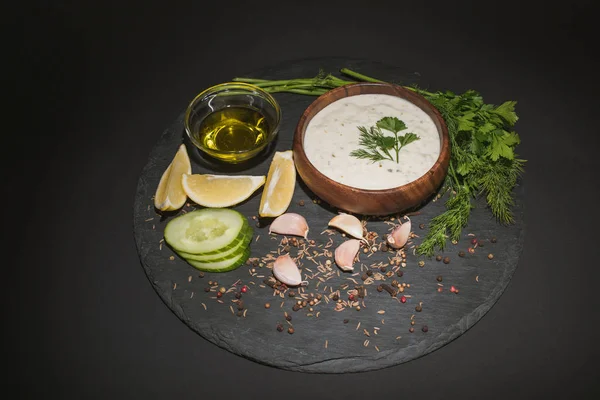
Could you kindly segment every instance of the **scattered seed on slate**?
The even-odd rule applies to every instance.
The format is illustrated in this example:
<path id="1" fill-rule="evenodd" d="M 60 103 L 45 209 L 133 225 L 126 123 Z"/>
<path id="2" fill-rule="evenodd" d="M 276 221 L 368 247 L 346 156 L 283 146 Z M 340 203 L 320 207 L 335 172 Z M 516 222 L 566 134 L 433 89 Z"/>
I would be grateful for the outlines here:
<path id="1" fill-rule="evenodd" d="M 437 255 L 436 258 L 437 261 L 441 261 L 442 260 L 442 256 L 441 255 Z"/>
<path id="2" fill-rule="evenodd" d="M 420 229 L 424 229 L 425 228 L 425 224 L 421 223 L 419 226 Z"/>
<path id="3" fill-rule="evenodd" d="M 398 270 L 397 272 L 397 276 L 400 277 L 404 276 L 403 275 L 403 271 L 402 270 Z"/>
<path id="4" fill-rule="evenodd" d="M 465 252 L 461 250 L 462 251 L 459 251 L 458 255 L 459 257 L 463 257 L 465 256 Z"/>
<path id="5" fill-rule="evenodd" d="M 450 263 L 450 259 L 447 255 L 446 257 L 444 257 L 443 261 L 445 264 L 449 264 Z"/>
<path id="6" fill-rule="evenodd" d="M 291 334 L 295 333 L 294 332 L 294 328 L 293 327 L 289 327 L 288 329 L 288 333 Z"/>
<path id="7" fill-rule="evenodd" d="M 489 260 L 490 258 L 490 260 L 494 258 L 494 255 L 491 253 L 487 256 Z"/>
<path id="8" fill-rule="evenodd" d="M 427 325 L 423 325 L 422 327 L 422 331 L 425 332 L 429 331 L 428 330 L 428 326 Z"/>
<path id="9" fill-rule="evenodd" d="M 414 332 L 414 328 L 412 327 L 410 327 L 409 330 L 410 333 L 413 333 Z"/>
<path id="10" fill-rule="evenodd" d="M 436 278 L 438 282 L 442 282 L 443 278 L 441 275 L 440 276 L 436 276 L 438 277 Z"/>
<path id="11" fill-rule="evenodd" d="M 344 319 L 343 322 L 345 324 L 346 324 L 350 321 L 348 319 Z"/>
<path id="12" fill-rule="evenodd" d="M 421 312 L 422 311 L 422 307 L 420 304 L 416 306 L 415 309 L 417 312 Z"/>
<path id="13" fill-rule="evenodd" d="M 498 240 L 494 237 L 490 240 L 492 244 L 493 243 L 496 243 L 497 241 Z"/>

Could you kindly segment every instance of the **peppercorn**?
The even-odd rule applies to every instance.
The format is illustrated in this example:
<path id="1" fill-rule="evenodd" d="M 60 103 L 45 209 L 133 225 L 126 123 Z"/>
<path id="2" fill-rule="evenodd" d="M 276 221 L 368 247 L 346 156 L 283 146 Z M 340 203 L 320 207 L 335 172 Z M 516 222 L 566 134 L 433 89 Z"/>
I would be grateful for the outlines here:
<path id="1" fill-rule="evenodd" d="M 243 315 L 243 311 L 239 311 L 235 314 L 239 317 L 242 317 Z"/>
<path id="2" fill-rule="evenodd" d="M 307 301 L 305 300 L 303 300 L 301 305 L 303 306 L 301 307 L 306 307 L 307 305 Z"/>
<path id="3" fill-rule="evenodd" d="M 304 206 L 305 204 L 304 200 L 300 200 L 298 204 L 300 205 L 298 206 Z"/>
<path id="4" fill-rule="evenodd" d="M 208 285 L 212 286 L 213 285 L 213 281 L 211 280 L 209 280 L 208 283 Z"/>
<path id="5" fill-rule="evenodd" d="M 442 260 L 442 256 L 441 255 L 437 255 L 436 257 L 436 261 L 441 261 Z"/>
<path id="6" fill-rule="evenodd" d="M 288 329 L 288 333 L 291 334 L 295 333 L 294 332 L 294 328 L 293 327 L 289 327 Z"/>
<path id="7" fill-rule="evenodd" d="M 360 309 L 360 306 L 356 306 L 356 311 L 360 311 L 361 307 Z"/>
<path id="8" fill-rule="evenodd" d="M 292 307 L 293 311 L 297 312 L 295 311 L 298 311 L 300 308 L 300 306 L 296 304 Z"/>
<path id="9" fill-rule="evenodd" d="M 218 291 L 216 294 L 216 296 L 217 298 L 221 298 L 223 294 L 222 292 Z"/>
<path id="10" fill-rule="evenodd" d="M 472 247 L 470 247 L 469 246 L 468 251 L 470 254 L 474 254 L 475 253 L 475 249 Z"/>
<path id="11" fill-rule="evenodd" d="M 282 332 L 284 329 L 283 325 L 278 323 L 276 329 L 278 330 L 276 331 Z"/>
<path id="12" fill-rule="evenodd" d="M 440 285 L 437 289 L 437 290 L 440 294 L 443 290 L 443 289 Z"/>
<path id="13" fill-rule="evenodd" d="M 383 252 L 388 252 L 389 250 L 389 246 L 388 248 L 387 244 L 383 244 L 381 248 L 382 253 Z"/>
<path id="14" fill-rule="evenodd" d="M 378 293 L 379 292 L 382 292 L 383 290 L 383 288 L 380 284 L 377 288 Z"/>
<path id="15" fill-rule="evenodd" d="M 410 327 L 409 330 L 410 333 L 413 333 L 414 332 L 414 328 L 412 327 Z"/>
<path id="16" fill-rule="evenodd" d="M 443 278 L 441 275 L 439 277 L 438 275 L 436 279 L 438 282 L 442 282 Z"/>
<path id="17" fill-rule="evenodd" d="M 446 257 L 444 257 L 443 261 L 445 264 L 449 264 L 450 263 L 450 259 L 447 255 Z"/>
<path id="18" fill-rule="evenodd" d="M 363 281 L 367 279 L 368 277 L 369 276 L 365 273 L 361 275 L 361 280 L 363 280 Z"/>
<path id="19" fill-rule="evenodd" d="M 402 296 L 401 296 L 400 300 L 402 303 L 406 303 L 407 299 L 404 295 Z"/>
<path id="20" fill-rule="evenodd" d="M 332 296 L 332 300 L 337 301 L 339 298 L 338 294 L 336 293 L 335 292 Z"/>
<path id="21" fill-rule="evenodd" d="M 293 291 L 289 291 L 288 294 L 289 297 L 295 297 L 296 293 Z"/>
<path id="22" fill-rule="evenodd" d="M 415 311 L 420 312 L 422 311 L 422 307 L 420 304 L 415 307 Z"/>
<path id="23" fill-rule="evenodd" d="M 425 224 L 421 223 L 420 225 L 419 223 L 419 228 L 422 229 L 426 228 L 425 227 Z"/>
<path id="24" fill-rule="evenodd" d="M 270 308 L 270 303 L 265 303 L 264 307 L 267 309 Z"/>
<path id="25" fill-rule="evenodd" d="M 371 270 L 367 270 L 366 274 L 370 277 L 371 276 L 373 275 L 373 271 Z"/>
<path id="26" fill-rule="evenodd" d="M 458 255 L 459 257 L 463 257 L 465 256 L 465 252 L 461 250 L 462 251 L 459 251 Z"/>
<path id="27" fill-rule="evenodd" d="M 476 238 L 473 238 L 471 241 L 471 243 L 474 245 L 478 243 L 476 242 L 478 242 Z"/>
<path id="28" fill-rule="evenodd" d="M 392 286 L 394 287 L 398 287 L 398 282 L 397 280 L 393 280 L 391 283 Z"/>
<path id="29" fill-rule="evenodd" d="M 248 291 L 248 287 L 245 285 L 241 288 L 241 292 L 244 293 L 246 293 Z"/>
<path id="30" fill-rule="evenodd" d="M 491 253 L 487 256 L 489 260 L 490 258 L 490 260 L 494 258 L 494 255 Z"/>
<path id="31" fill-rule="evenodd" d="M 381 266 L 383 267 L 380 267 L 380 271 L 383 273 L 387 272 L 386 271 L 386 267 L 385 266 Z"/>
<path id="32" fill-rule="evenodd" d="M 353 301 L 354 301 L 355 297 L 353 294 L 351 294 L 348 296 L 348 300 Z"/>
<path id="33" fill-rule="evenodd" d="M 240 300 L 237 304 L 237 309 L 239 310 L 243 310 L 244 308 L 244 303 L 241 301 Z"/>
<path id="34" fill-rule="evenodd" d="M 497 238 L 496 237 L 492 237 L 490 241 L 492 242 L 490 243 L 496 243 L 497 242 Z"/>
<path id="35" fill-rule="evenodd" d="M 310 302 L 309 300 L 309 305 L 312 306 L 314 306 L 315 303 L 312 299 Z"/>
<path id="36" fill-rule="evenodd" d="M 205 274 L 204 272 L 200 272 L 198 276 L 200 277 L 198 278 L 202 278 L 206 275 Z"/>
<path id="37" fill-rule="evenodd" d="M 205 287 L 204 291 L 206 292 L 210 292 L 211 288 L 210 290 L 210 287 Z"/>
<path id="38" fill-rule="evenodd" d="M 403 271 L 402 270 L 398 270 L 397 272 L 397 276 L 400 277 L 404 276 L 403 275 Z"/>
<path id="39" fill-rule="evenodd" d="M 220 289 L 219 287 L 219 292 L 223 294 L 227 293 L 226 292 L 226 288 L 225 287 L 221 287 Z"/>
<path id="40" fill-rule="evenodd" d="M 418 263 L 419 267 L 424 267 L 425 263 L 423 260 L 420 260 Z"/>
<path id="41" fill-rule="evenodd" d="M 285 318 L 287 321 L 291 321 L 292 320 L 292 316 L 288 314 L 286 314 Z"/>
<path id="42" fill-rule="evenodd" d="M 315 245 L 316 241 L 315 243 L 315 240 L 311 240 L 309 241 L 310 245 Z"/>
<path id="43" fill-rule="evenodd" d="M 413 325 L 415 325 L 415 321 L 413 320 L 411 320 L 410 324 Z"/>
<path id="44" fill-rule="evenodd" d="M 424 332 L 428 332 L 428 327 L 427 325 L 423 325 L 422 327 L 422 331 Z"/>
<path id="45" fill-rule="evenodd" d="M 348 319 L 344 319 L 343 322 L 345 324 L 346 324 L 350 321 Z"/>

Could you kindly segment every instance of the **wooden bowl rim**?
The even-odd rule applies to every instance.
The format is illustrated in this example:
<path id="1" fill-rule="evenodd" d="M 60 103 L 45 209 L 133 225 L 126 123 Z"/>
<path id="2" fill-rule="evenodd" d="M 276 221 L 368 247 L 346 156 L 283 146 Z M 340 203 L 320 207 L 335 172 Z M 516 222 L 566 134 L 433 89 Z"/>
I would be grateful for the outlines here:
<path id="1" fill-rule="evenodd" d="M 304 111 L 295 129 L 293 150 L 299 150 L 299 155 L 302 160 L 316 175 L 318 179 L 322 179 L 326 184 L 339 187 L 356 193 L 368 195 L 389 194 L 406 191 L 419 187 L 427 182 L 427 178 L 431 171 L 441 168 L 443 163 L 450 158 L 450 144 L 449 135 L 446 123 L 438 109 L 422 95 L 398 85 L 387 83 L 365 82 L 358 82 L 335 88 L 318 97 Z M 310 162 L 304 150 L 304 137 L 307 126 L 315 115 L 328 105 L 340 99 L 363 94 L 384 94 L 399 97 L 409 101 L 433 118 L 428 111 L 432 113 L 439 123 L 441 128 L 441 137 L 442 141 L 438 158 L 429 170 L 417 179 L 406 184 L 386 189 L 364 189 L 352 187 L 333 180 L 322 173 Z M 411 97 L 420 99 L 424 104 L 428 105 L 429 110 L 425 110 L 412 101 Z M 356 87 L 366 87 L 369 91 L 350 94 L 348 90 Z M 331 101 L 333 93 L 341 92 L 345 92 L 345 96 Z M 314 109 L 326 102 L 323 107 L 309 118 Z M 382 88 L 391 89 L 391 93 L 381 91 Z M 398 96 L 396 92 L 403 93 L 406 97 Z"/>

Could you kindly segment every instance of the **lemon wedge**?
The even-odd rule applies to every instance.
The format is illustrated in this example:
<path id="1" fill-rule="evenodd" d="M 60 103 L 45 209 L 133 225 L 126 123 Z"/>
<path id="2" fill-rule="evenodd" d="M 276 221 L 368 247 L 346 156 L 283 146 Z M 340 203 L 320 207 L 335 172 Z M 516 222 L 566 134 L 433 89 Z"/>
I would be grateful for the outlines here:
<path id="1" fill-rule="evenodd" d="M 271 163 L 268 173 L 265 188 L 263 191 L 259 208 L 259 215 L 263 217 L 276 217 L 284 213 L 290 205 L 294 191 L 296 179 L 296 171 L 293 159 L 293 152 L 289 150 L 290 151 L 276 152 Z"/>
<path id="2" fill-rule="evenodd" d="M 232 206 L 240 203 L 248 198 L 259 188 L 265 183 L 265 176 L 252 176 L 248 175 L 228 176 L 205 174 L 184 174 L 181 180 L 183 189 L 189 198 L 197 204 L 205 207 L 218 208 L 222 208 Z"/>
<path id="3" fill-rule="evenodd" d="M 181 144 L 172 161 L 164 172 L 161 178 L 154 197 L 154 204 L 157 209 L 164 211 L 170 211 L 179 209 L 186 203 L 187 196 L 182 187 L 181 178 L 183 174 L 191 174 L 191 163 L 185 145 Z"/>

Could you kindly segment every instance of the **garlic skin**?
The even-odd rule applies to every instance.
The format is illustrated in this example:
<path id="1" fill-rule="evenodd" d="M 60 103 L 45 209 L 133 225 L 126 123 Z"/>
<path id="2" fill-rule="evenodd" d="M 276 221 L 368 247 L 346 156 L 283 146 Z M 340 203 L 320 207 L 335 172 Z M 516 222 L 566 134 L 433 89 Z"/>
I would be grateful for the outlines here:
<path id="1" fill-rule="evenodd" d="M 328 225 L 337 228 L 355 238 L 363 240 L 363 228 L 362 224 L 359 219 L 352 215 L 344 213 L 340 213 L 329 221 Z"/>
<path id="2" fill-rule="evenodd" d="M 287 235 L 291 235 L 300 236 L 306 239 L 308 234 L 309 228 L 306 219 L 302 216 L 298 214 L 294 213 L 285 213 L 276 218 L 271 224 L 269 228 L 269 233 L 273 233 Z"/>
<path id="3" fill-rule="evenodd" d="M 389 235 L 388 233 L 387 241 L 387 245 L 395 249 L 399 249 L 405 246 L 410 236 L 411 230 L 411 221 L 409 217 L 405 216 L 408 221 L 402 224 L 395 227 Z"/>
<path id="4" fill-rule="evenodd" d="M 288 255 L 290 254 L 286 254 L 278 257 L 274 262 L 272 271 L 276 279 L 288 286 L 295 286 L 304 285 L 308 283 L 302 280 L 300 271 L 297 266 L 293 259 Z"/>
<path id="5" fill-rule="evenodd" d="M 345 271 L 353 271 L 354 260 L 359 250 L 361 241 L 356 239 L 351 239 L 346 241 L 337 247 L 335 251 L 335 261 L 339 268 Z"/>

